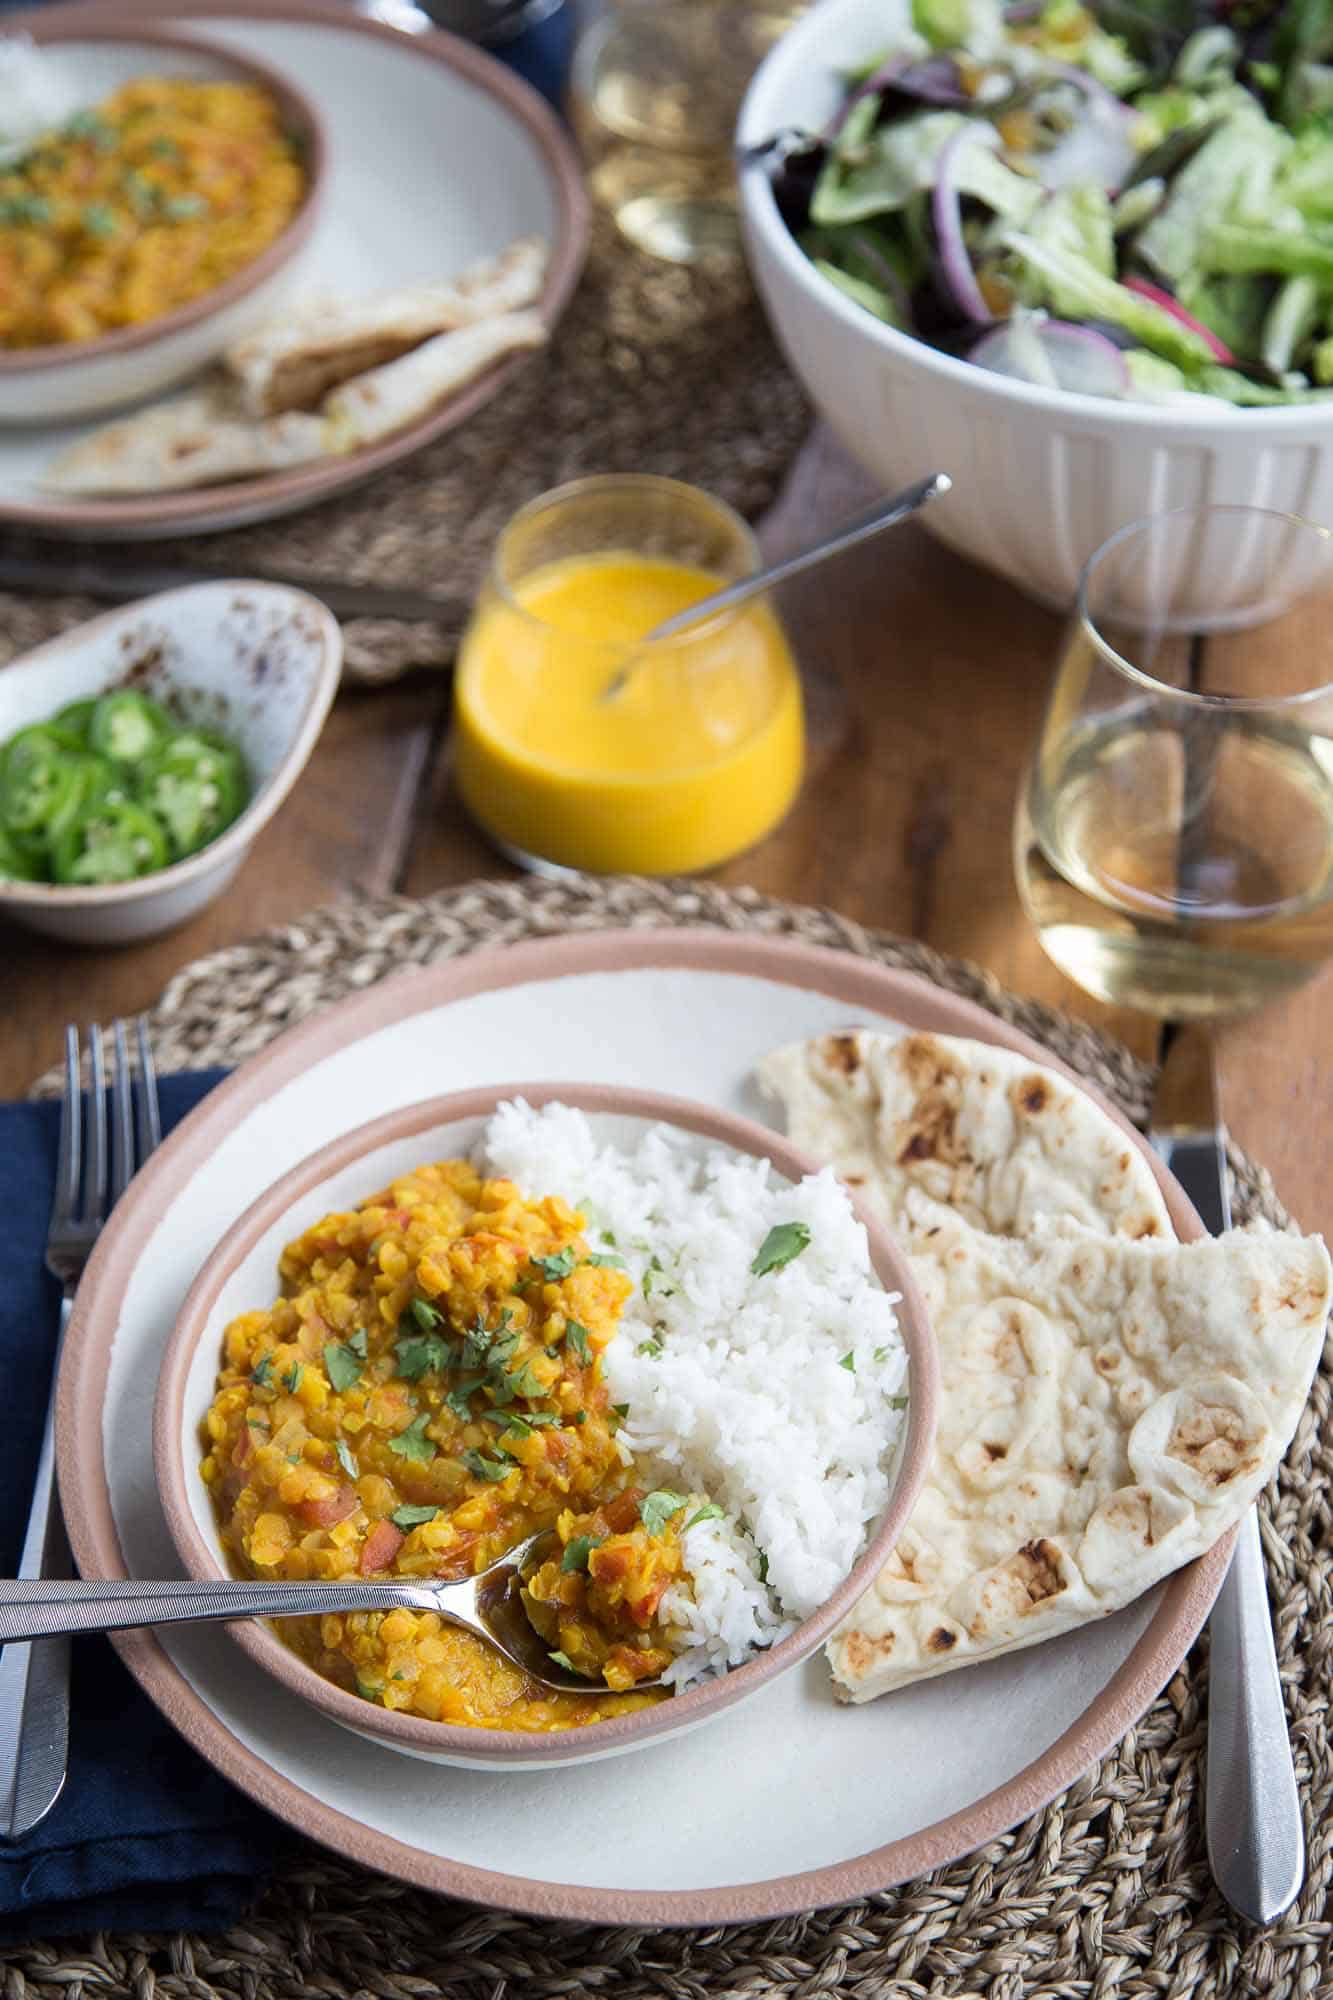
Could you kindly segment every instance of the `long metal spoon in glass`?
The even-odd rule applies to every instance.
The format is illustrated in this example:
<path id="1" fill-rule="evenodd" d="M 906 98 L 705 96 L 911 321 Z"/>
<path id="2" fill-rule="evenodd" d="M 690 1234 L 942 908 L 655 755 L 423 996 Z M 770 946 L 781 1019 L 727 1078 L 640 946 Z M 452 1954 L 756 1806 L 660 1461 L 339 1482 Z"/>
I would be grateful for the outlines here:
<path id="1" fill-rule="evenodd" d="M 599 1691 L 595 1682 L 560 1667 L 528 1619 L 522 1600 L 522 1580 L 541 1563 L 557 1540 L 549 1528 L 518 1544 L 481 1574 L 457 1583 L 345 1581 L 322 1583 L 301 1582 L 78 1580 L 0 1581 L 0 1645 L 65 1634 L 122 1630 L 166 1624 L 315 1615 L 338 1611 L 408 1609 L 430 1611 L 486 1640 L 533 1680 L 555 1689 L 585 1693 Z M 637 1687 L 656 1686 L 656 1680 L 636 1683 Z"/>
<path id="2" fill-rule="evenodd" d="M 731 609 L 831 557 L 844 552 L 909 518 L 933 499 L 948 493 L 953 483 L 947 474 L 937 472 L 905 489 L 891 499 L 881 501 L 846 522 L 818 542 L 698 600 L 652 629 L 643 639 L 642 645 L 668 638 Z M 634 657 L 609 680 L 600 698 L 605 701 L 617 698 L 634 675 L 638 662 Z"/>

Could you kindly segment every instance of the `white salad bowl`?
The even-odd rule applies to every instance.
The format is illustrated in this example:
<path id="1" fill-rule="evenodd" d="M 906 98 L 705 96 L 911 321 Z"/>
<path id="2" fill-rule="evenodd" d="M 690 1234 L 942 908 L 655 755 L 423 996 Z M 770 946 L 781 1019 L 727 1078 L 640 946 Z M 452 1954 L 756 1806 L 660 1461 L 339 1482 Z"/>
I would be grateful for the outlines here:
<path id="1" fill-rule="evenodd" d="M 154 1409 L 153 1452 L 158 1489 L 173 1542 L 191 1579 L 224 1579 L 230 1568 L 200 1464 L 200 1427 L 214 1396 L 225 1328 L 233 1317 L 272 1297 L 276 1262 L 287 1243 L 330 1211 L 345 1211 L 421 1163 L 474 1154 L 496 1105 L 520 1097 L 535 1108 L 554 1101 L 584 1111 L 599 1142 L 630 1148 L 655 1127 L 668 1126 L 687 1146 L 767 1159 L 778 1178 L 793 1183 L 819 1170 L 815 1162 L 768 1129 L 710 1106 L 617 1085 L 517 1083 L 471 1090 L 403 1107 L 324 1145 L 261 1194 L 219 1242 L 193 1284 L 163 1354 Z M 579 1728 L 533 1733 L 448 1724 L 365 1701 L 320 1676 L 263 1620 L 228 1625 L 228 1635 L 282 1686 L 358 1736 L 425 1761 L 500 1771 L 551 1769 L 598 1760 L 663 1742 L 711 1719 L 809 1658 L 873 1580 L 902 1531 L 930 1464 L 936 1425 L 939 1382 L 935 1342 L 908 1259 L 880 1222 L 858 1209 L 867 1233 L 870 1264 L 879 1285 L 896 1297 L 897 1326 L 908 1361 L 909 1407 L 889 1471 L 888 1500 L 868 1529 L 863 1553 L 829 1598 L 785 1637 L 743 1664 L 657 1704 Z"/>
<path id="2" fill-rule="evenodd" d="M 129 686 L 151 696 L 187 725 L 217 729 L 241 750 L 250 782 L 249 802 L 235 821 L 199 852 L 152 874 L 125 882 L 72 886 L 0 879 L 0 916 L 81 945 L 120 945 L 155 935 L 185 922 L 220 894 L 234 877 L 259 832 L 282 804 L 311 754 L 336 691 L 341 663 L 341 631 L 326 607 L 303 591 L 269 583 L 221 580 L 173 590 L 88 621 L 0 669 L 0 744 L 24 727 L 47 720 L 68 703 Z"/>
<path id="3" fill-rule="evenodd" d="M 1046 602 L 1066 606 L 1086 558 L 1117 528 L 1164 509 L 1229 503 L 1265 507 L 1333 525 L 1333 403 L 1249 410 L 1201 397 L 1193 407 L 1110 400 L 1031 386 L 950 357 L 876 319 L 820 274 L 799 247 L 780 215 L 764 164 L 753 161 L 740 169 L 740 196 L 745 240 L 755 280 L 780 342 L 820 411 L 852 454 L 888 489 L 933 469 L 949 473 L 954 489 L 922 518 L 933 534 Z M 885 52 L 908 20 L 907 0 L 820 0 L 774 47 L 754 77 L 739 116 L 738 144 L 751 148 L 782 131 L 820 132 L 845 96 L 843 74 Z"/>

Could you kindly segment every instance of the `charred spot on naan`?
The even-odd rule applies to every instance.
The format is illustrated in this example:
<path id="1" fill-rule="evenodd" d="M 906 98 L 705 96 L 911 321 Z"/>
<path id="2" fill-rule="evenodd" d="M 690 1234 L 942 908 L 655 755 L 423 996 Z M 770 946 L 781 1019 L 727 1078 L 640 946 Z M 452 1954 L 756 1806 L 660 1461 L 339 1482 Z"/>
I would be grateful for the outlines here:
<path id="1" fill-rule="evenodd" d="M 910 1116 L 899 1123 L 895 1133 L 894 1154 L 899 1165 L 908 1165 L 934 1161 L 953 1168 L 973 1164 L 958 1131 L 962 1073 L 960 1063 L 931 1036 L 909 1036 L 899 1045 L 898 1056 L 914 1098 Z"/>
<path id="2" fill-rule="evenodd" d="M 1260 1442 L 1236 1410 L 1214 1404 L 1198 1404 L 1174 1425 L 1166 1445 L 1168 1454 L 1188 1465 L 1213 1488 L 1221 1488 L 1256 1471 L 1262 1461 Z"/>

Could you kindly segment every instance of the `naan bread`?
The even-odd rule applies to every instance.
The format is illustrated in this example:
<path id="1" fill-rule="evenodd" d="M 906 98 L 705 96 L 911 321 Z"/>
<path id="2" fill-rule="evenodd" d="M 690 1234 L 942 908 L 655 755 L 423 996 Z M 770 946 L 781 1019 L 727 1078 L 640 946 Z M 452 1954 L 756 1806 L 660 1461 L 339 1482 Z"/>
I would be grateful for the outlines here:
<path id="1" fill-rule="evenodd" d="M 1250 1230 L 1180 1246 L 1148 1163 L 1109 1116 L 1059 1074 L 989 1045 L 946 1037 L 855 1032 L 780 1050 L 761 1064 L 760 1080 L 786 1104 L 792 1139 L 837 1170 L 901 1237 L 925 1296 L 941 1357 L 941 1415 L 933 1466 L 894 1554 L 826 1648 L 840 1694 L 855 1701 L 1036 1642 L 1121 1607 L 1218 1540 L 1262 1489 L 1290 1442 L 1321 1352 L 1330 1295 L 1329 1259 L 1320 1240 Z"/>
<path id="2" fill-rule="evenodd" d="M 1319 1239 L 1245 1229 L 1185 1245 L 1159 1240 L 1128 1242 L 1067 1221 L 1042 1225 L 1022 1240 L 981 1233 L 943 1207 L 913 1193 L 906 1201 L 907 1240 L 937 1338 L 942 1372 L 941 1414 L 932 1469 L 894 1554 L 827 1646 L 839 1690 L 858 1703 L 909 1682 L 1022 1648 L 1122 1607 L 1210 1546 L 1239 1519 L 1267 1482 L 1293 1436 L 1321 1353 L 1330 1298 L 1329 1260 Z"/>
<path id="3" fill-rule="evenodd" d="M 297 413 L 259 420 L 243 415 L 224 391 L 211 387 L 98 428 L 62 452 L 43 475 L 43 486 L 72 495 L 135 495 L 204 486 L 283 470 L 320 458 L 331 449 L 328 429 L 321 417 Z"/>
<path id="4" fill-rule="evenodd" d="M 351 450 L 374 443 L 410 425 L 510 352 L 542 346 L 548 335 L 540 313 L 529 311 L 488 318 L 437 337 L 386 365 L 342 385 L 326 396 L 321 409 L 341 450 Z"/>
<path id="5" fill-rule="evenodd" d="M 237 381 L 248 413 L 259 418 L 294 410 L 314 410 L 331 389 L 399 357 L 433 337 L 484 318 L 517 312 L 534 304 L 540 297 L 548 260 L 547 247 L 538 237 L 519 239 L 498 256 L 469 267 L 451 280 L 401 288 L 358 301 L 318 300 L 296 308 L 234 343 L 224 356 L 224 366 Z"/>
<path id="6" fill-rule="evenodd" d="M 918 1033 L 898 1037 L 852 1030 L 781 1048 L 759 1064 L 759 1082 L 784 1105 L 793 1143 L 831 1163 L 868 1206 L 894 1227 L 912 1190 L 948 1204 L 976 1227 L 1004 1235 L 1025 1233 L 1039 1216 L 1065 1216 L 1139 1240 L 1173 1233 L 1160 1189 L 1147 1161 L 1110 1117 L 1067 1078 L 1012 1052 L 973 1040 Z"/>

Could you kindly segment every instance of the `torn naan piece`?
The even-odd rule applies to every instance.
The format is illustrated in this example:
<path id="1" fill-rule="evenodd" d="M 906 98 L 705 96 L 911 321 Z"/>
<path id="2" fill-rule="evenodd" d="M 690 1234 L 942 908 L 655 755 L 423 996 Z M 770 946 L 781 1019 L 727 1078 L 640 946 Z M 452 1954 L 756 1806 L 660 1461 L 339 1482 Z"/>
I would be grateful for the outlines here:
<path id="1" fill-rule="evenodd" d="M 441 334 L 483 319 L 522 311 L 540 299 L 548 262 L 547 245 L 538 237 L 517 240 L 497 256 L 471 266 L 450 280 L 402 287 L 360 300 L 317 300 L 298 307 L 235 342 L 223 356 L 224 366 L 238 384 L 248 414 L 259 417 L 317 408 L 328 392 L 348 380 L 380 367 Z"/>
<path id="2" fill-rule="evenodd" d="M 917 1193 L 905 1201 L 906 1236 L 937 1338 L 943 1387 L 934 1462 L 905 1532 L 879 1576 L 828 1642 L 827 1653 L 841 1696 L 859 1703 L 913 1681 L 1023 1648 L 1127 1605 L 1173 1570 L 1206 1551 L 1236 1523 L 1272 1475 L 1295 1431 L 1322 1349 L 1330 1296 L 1330 1263 L 1321 1241 L 1267 1230 L 1238 1230 L 1185 1245 L 1160 1239 L 1131 1242 L 1066 1221 L 1043 1224 L 1023 1240 L 989 1235 Z"/>
<path id="3" fill-rule="evenodd" d="M 896 1036 L 855 1029 L 780 1048 L 758 1065 L 759 1084 L 784 1104 L 791 1141 L 833 1166 L 866 1204 L 892 1227 L 899 1223 L 905 1198 L 913 1190 L 950 1205 L 965 1220 L 1000 1235 L 1024 1234 L 1040 1216 L 1064 1216 L 1135 1239 L 1172 1235 L 1168 1212 L 1149 1163 L 1120 1127 L 1069 1079 L 1016 1053 L 974 1040 L 923 1033 Z"/>
<path id="4" fill-rule="evenodd" d="M 227 391 L 213 386 L 95 429 L 59 454 L 42 476 L 43 486 L 69 495 L 129 496 L 207 486 L 290 469 L 328 454 L 331 435 L 322 417 L 295 412 L 269 419 L 254 419 L 239 411 Z"/>
<path id="5" fill-rule="evenodd" d="M 1330 1292 L 1329 1262 L 1321 1240 L 1247 1230 L 1187 1245 L 1177 1244 L 1152 1166 L 1109 1114 L 1059 1073 L 989 1044 L 944 1036 L 857 1031 L 780 1049 L 760 1064 L 759 1081 L 784 1104 L 792 1140 L 837 1171 L 900 1235 L 926 1299 L 942 1362 L 941 1413 L 933 1466 L 894 1554 L 826 1647 L 840 1696 L 860 1702 L 910 1682 L 1019 1649 L 1123 1606 L 1209 1546 L 1240 1518 L 1289 1445 L 1321 1353 Z"/>
<path id="6" fill-rule="evenodd" d="M 373 444 L 415 422 L 510 353 L 543 345 L 547 337 L 545 322 L 536 310 L 487 318 L 435 338 L 398 359 L 342 385 L 325 397 L 321 410 L 339 450 L 352 450 Z"/>

